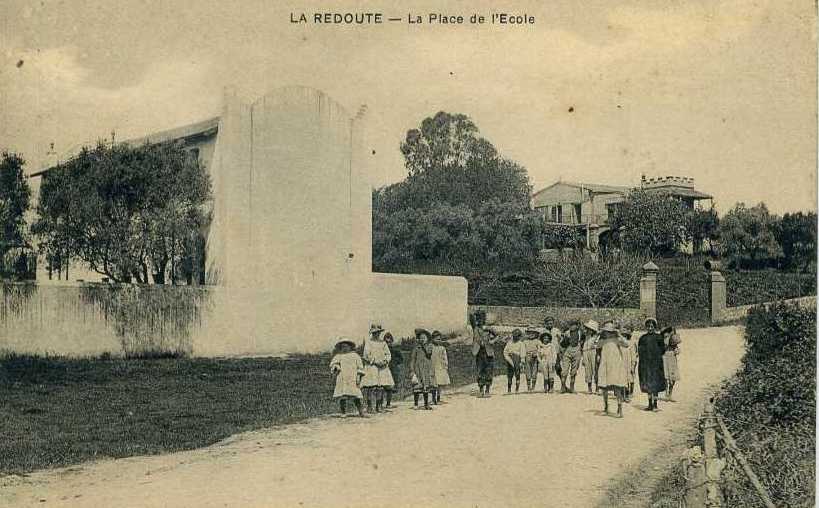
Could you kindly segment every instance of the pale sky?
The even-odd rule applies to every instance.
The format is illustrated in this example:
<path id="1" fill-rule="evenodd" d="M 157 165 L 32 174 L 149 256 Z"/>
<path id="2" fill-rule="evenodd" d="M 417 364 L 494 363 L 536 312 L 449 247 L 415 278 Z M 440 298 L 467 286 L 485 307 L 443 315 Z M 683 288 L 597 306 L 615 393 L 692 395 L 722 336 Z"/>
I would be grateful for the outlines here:
<path id="1" fill-rule="evenodd" d="M 575 0 L 532 2 L 443 2 L 304 2 L 200 0 L 183 1 L 135 0 L 123 2 L 0 0 L 0 148 L 23 152 L 34 171 L 50 141 L 60 153 L 115 132 L 120 140 L 218 115 L 223 87 L 231 84 L 250 97 L 286 85 L 306 85 L 323 90 L 354 114 L 362 103 L 368 105 L 372 148 L 376 150 L 375 186 L 398 181 L 406 175 L 399 147 L 406 131 L 440 110 L 468 114 L 503 154 L 526 166 L 535 190 L 561 179 L 614 184 L 637 184 L 641 174 L 694 176 L 698 188 L 713 195 L 721 212 L 738 202 L 766 202 L 775 213 L 816 207 L 816 153 L 817 149 L 815 5 L 810 0 L 645 1 Z M 396 17 L 440 11 L 453 14 L 516 12 L 535 16 L 534 26 L 438 26 L 392 23 L 370 26 L 324 26 L 291 24 L 290 13 L 368 11 Z"/>

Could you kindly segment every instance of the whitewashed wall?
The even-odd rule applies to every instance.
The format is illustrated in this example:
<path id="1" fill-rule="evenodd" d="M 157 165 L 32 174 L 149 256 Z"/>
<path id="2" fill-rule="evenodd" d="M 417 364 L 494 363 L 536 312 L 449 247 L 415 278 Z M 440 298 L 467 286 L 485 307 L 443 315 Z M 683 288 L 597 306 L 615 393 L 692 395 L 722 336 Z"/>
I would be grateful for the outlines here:
<path id="1" fill-rule="evenodd" d="M 468 326 L 467 301 L 467 280 L 462 277 L 454 277 L 374 273 L 371 294 L 371 312 L 372 320 L 379 323 L 397 338 L 411 336 L 416 327 L 426 328 L 431 331 L 437 329 L 443 333 L 460 332 Z"/>

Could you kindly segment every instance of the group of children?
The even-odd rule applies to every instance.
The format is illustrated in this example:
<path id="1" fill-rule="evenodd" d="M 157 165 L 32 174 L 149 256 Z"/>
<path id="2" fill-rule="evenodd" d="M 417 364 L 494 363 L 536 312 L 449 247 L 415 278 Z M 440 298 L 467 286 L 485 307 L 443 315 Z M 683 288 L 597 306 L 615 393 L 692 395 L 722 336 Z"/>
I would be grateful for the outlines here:
<path id="1" fill-rule="evenodd" d="M 634 330 L 629 324 L 618 324 L 611 320 L 601 323 L 591 320 L 582 324 L 576 320 L 570 321 L 566 330 L 554 326 L 554 319 L 546 318 L 543 329 L 529 328 L 524 331 L 515 328 L 508 337 L 500 337 L 485 325 L 485 317 L 478 312 L 469 318 L 473 328 L 473 353 L 476 357 L 476 370 L 482 398 L 488 396 L 491 380 L 481 380 L 481 366 L 486 360 L 474 351 L 492 348 L 493 343 L 504 342 L 503 354 L 507 377 L 507 393 L 512 393 L 513 381 L 516 394 L 520 389 L 520 378 L 525 375 L 528 392 L 535 391 L 538 373 L 542 373 L 544 393 L 553 391 L 555 376 L 561 380 L 561 393 L 573 393 L 578 367 L 582 364 L 589 394 L 603 392 L 604 412 L 608 413 L 608 396 L 611 391 L 617 399 L 617 416 L 622 417 L 622 402 L 630 402 L 634 392 L 635 382 L 639 377 L 641 390 L 649 395 L 649 410 L 657 410 L 657 393 L 664 391 L 671 402 L 675 384 L 680 378 L 678 363 L 680 339 L 675 329 L 670 326 L 658 332 L 655 318 L 646 319 L 647 332 L 633 340 Z"/>
<path id="2" fill-rule="evenodd" d="M 574 392 L 574 383 L 579 364 L 583 363 L 588 393 L 602 391 L 605 409 L 608 413 L 608 392 L 613 391 L 618 403 L 618 416 L 622 416 L 622 401 L 629 402 L 633 396 L 639 355 L 645 356 L 639 370 L 641 390 L 649 394 L 649 409 L 656 409 L 657 392 L 665 391 L 670 401 L 679 373 L 677 362 L 680 341 L 675 329 L 668 328 L 656 333 L 656 320 L 650 318 L 645 321 L 649 331 L 638 340 L 632 340 L 633 330 L 629 325 L 618 326 L 611 320 L 600 325 L 592 319 L 581 325 L 579 321 L 570 322 L 566 330 L 555 327 L 551 318 L 544 321 L 545 329 L 514 329 L 509 337 L 502 338 L 486 328 L 480 316 L 471 317 L 474 337 L 473 354 L 476 358 L 476 373 L 482 397 L 488 396 L 491 385 L 493 344 L 504 340 L 503 357 L 506 365 L 507 393 L 520 391 L 521 376 L 525 376 L 527 391 L 535 391 L 538 373 L 543 375 L 543 392 L 549 393 L 555 390 L 555 378 L 561 379 L 561 393 Z M 432 405 L 442 404 L 441 390 L 450 384 L 447 342 L 440 332 L 417 329 L 406 372 L 402 350 L 395 345 L 392 335 L 376 324 L 371 326 L 369 336 L 358 352 L 353 341 L 344 338 L 338 341 L 330 365 L 335 381 L 334 397 L 339 403 L 341 414 L 346 415 L 348 401 L 353 401 L 360 416 L 370 413 L 380 413 L 391 408 L 393 394 L 401 389 L 405 380 L 409 381 L 413 394 L 415 409 L 432 409 Z"/>
<path id="3" fill-rule="evenodd" d="M 391 408 L 393 394 L 400 391 L 407 377 L 413 392 L 415 409 L 431 410 L 433 405 L 442 404 L 441 390 L 450 384 L 448 357 L 446 347 L 447 342 L 440 332 L 415 329 L 415 341 L 405 374 L 403 355 L 400 348 L 395 345 L 393 336 L 379 325 L 375 324 L 370 327 L 369 335 L 359 353 L 353 340 L 342 339 L 336 344 L 330 367 L 335 379 L 335 388 L 333 396 L 338 402 L 341 415 L 346 417 L 348 401 L 353 401 L 361 418 L 368 413 L 381 413 Z M 419 405 L 423 398 L 423 406 Z"/>

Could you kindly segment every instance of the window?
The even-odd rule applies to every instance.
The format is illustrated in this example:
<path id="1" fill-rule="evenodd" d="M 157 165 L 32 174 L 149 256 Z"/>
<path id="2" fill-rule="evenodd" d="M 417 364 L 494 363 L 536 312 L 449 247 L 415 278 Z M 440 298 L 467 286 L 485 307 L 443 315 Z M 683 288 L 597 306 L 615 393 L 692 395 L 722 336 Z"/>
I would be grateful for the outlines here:
<path id="1" fill-rule="evenodd" d="M 563 219 L 562 210 L 562 205 L 555 205 L 551 207 L 551 222 L 562 223 Z"/>

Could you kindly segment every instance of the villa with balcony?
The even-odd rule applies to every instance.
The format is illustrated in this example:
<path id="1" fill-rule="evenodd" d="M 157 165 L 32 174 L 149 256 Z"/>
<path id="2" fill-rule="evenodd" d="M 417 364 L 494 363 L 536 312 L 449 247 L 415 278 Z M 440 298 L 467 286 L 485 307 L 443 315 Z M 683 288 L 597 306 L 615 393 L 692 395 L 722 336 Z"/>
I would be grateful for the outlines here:
<path id="1" fill-rule="evenodd" d="M 559 181 L 535 193 L 532 199 L 533 208 L 543 214 L 547 224 L 571 225 L 583 229 L 586 235 L 586 248 L 595 249 L 599 246 L 603 249 L 607 248 L 610 240 L 611 230 L 608 219 L 618 205 L 623 202 L 632 189 L 641 188 L 649 192 L 661 192 L 666 193 L 680 200 L 688 207 L 693 209 L 700 200 L 712 200 L 712 196 L 696 189 L 693 178 L 674 176 L 647 178 L 643 175 L 639 187 L 576 182 L 570 181 Z"/>

